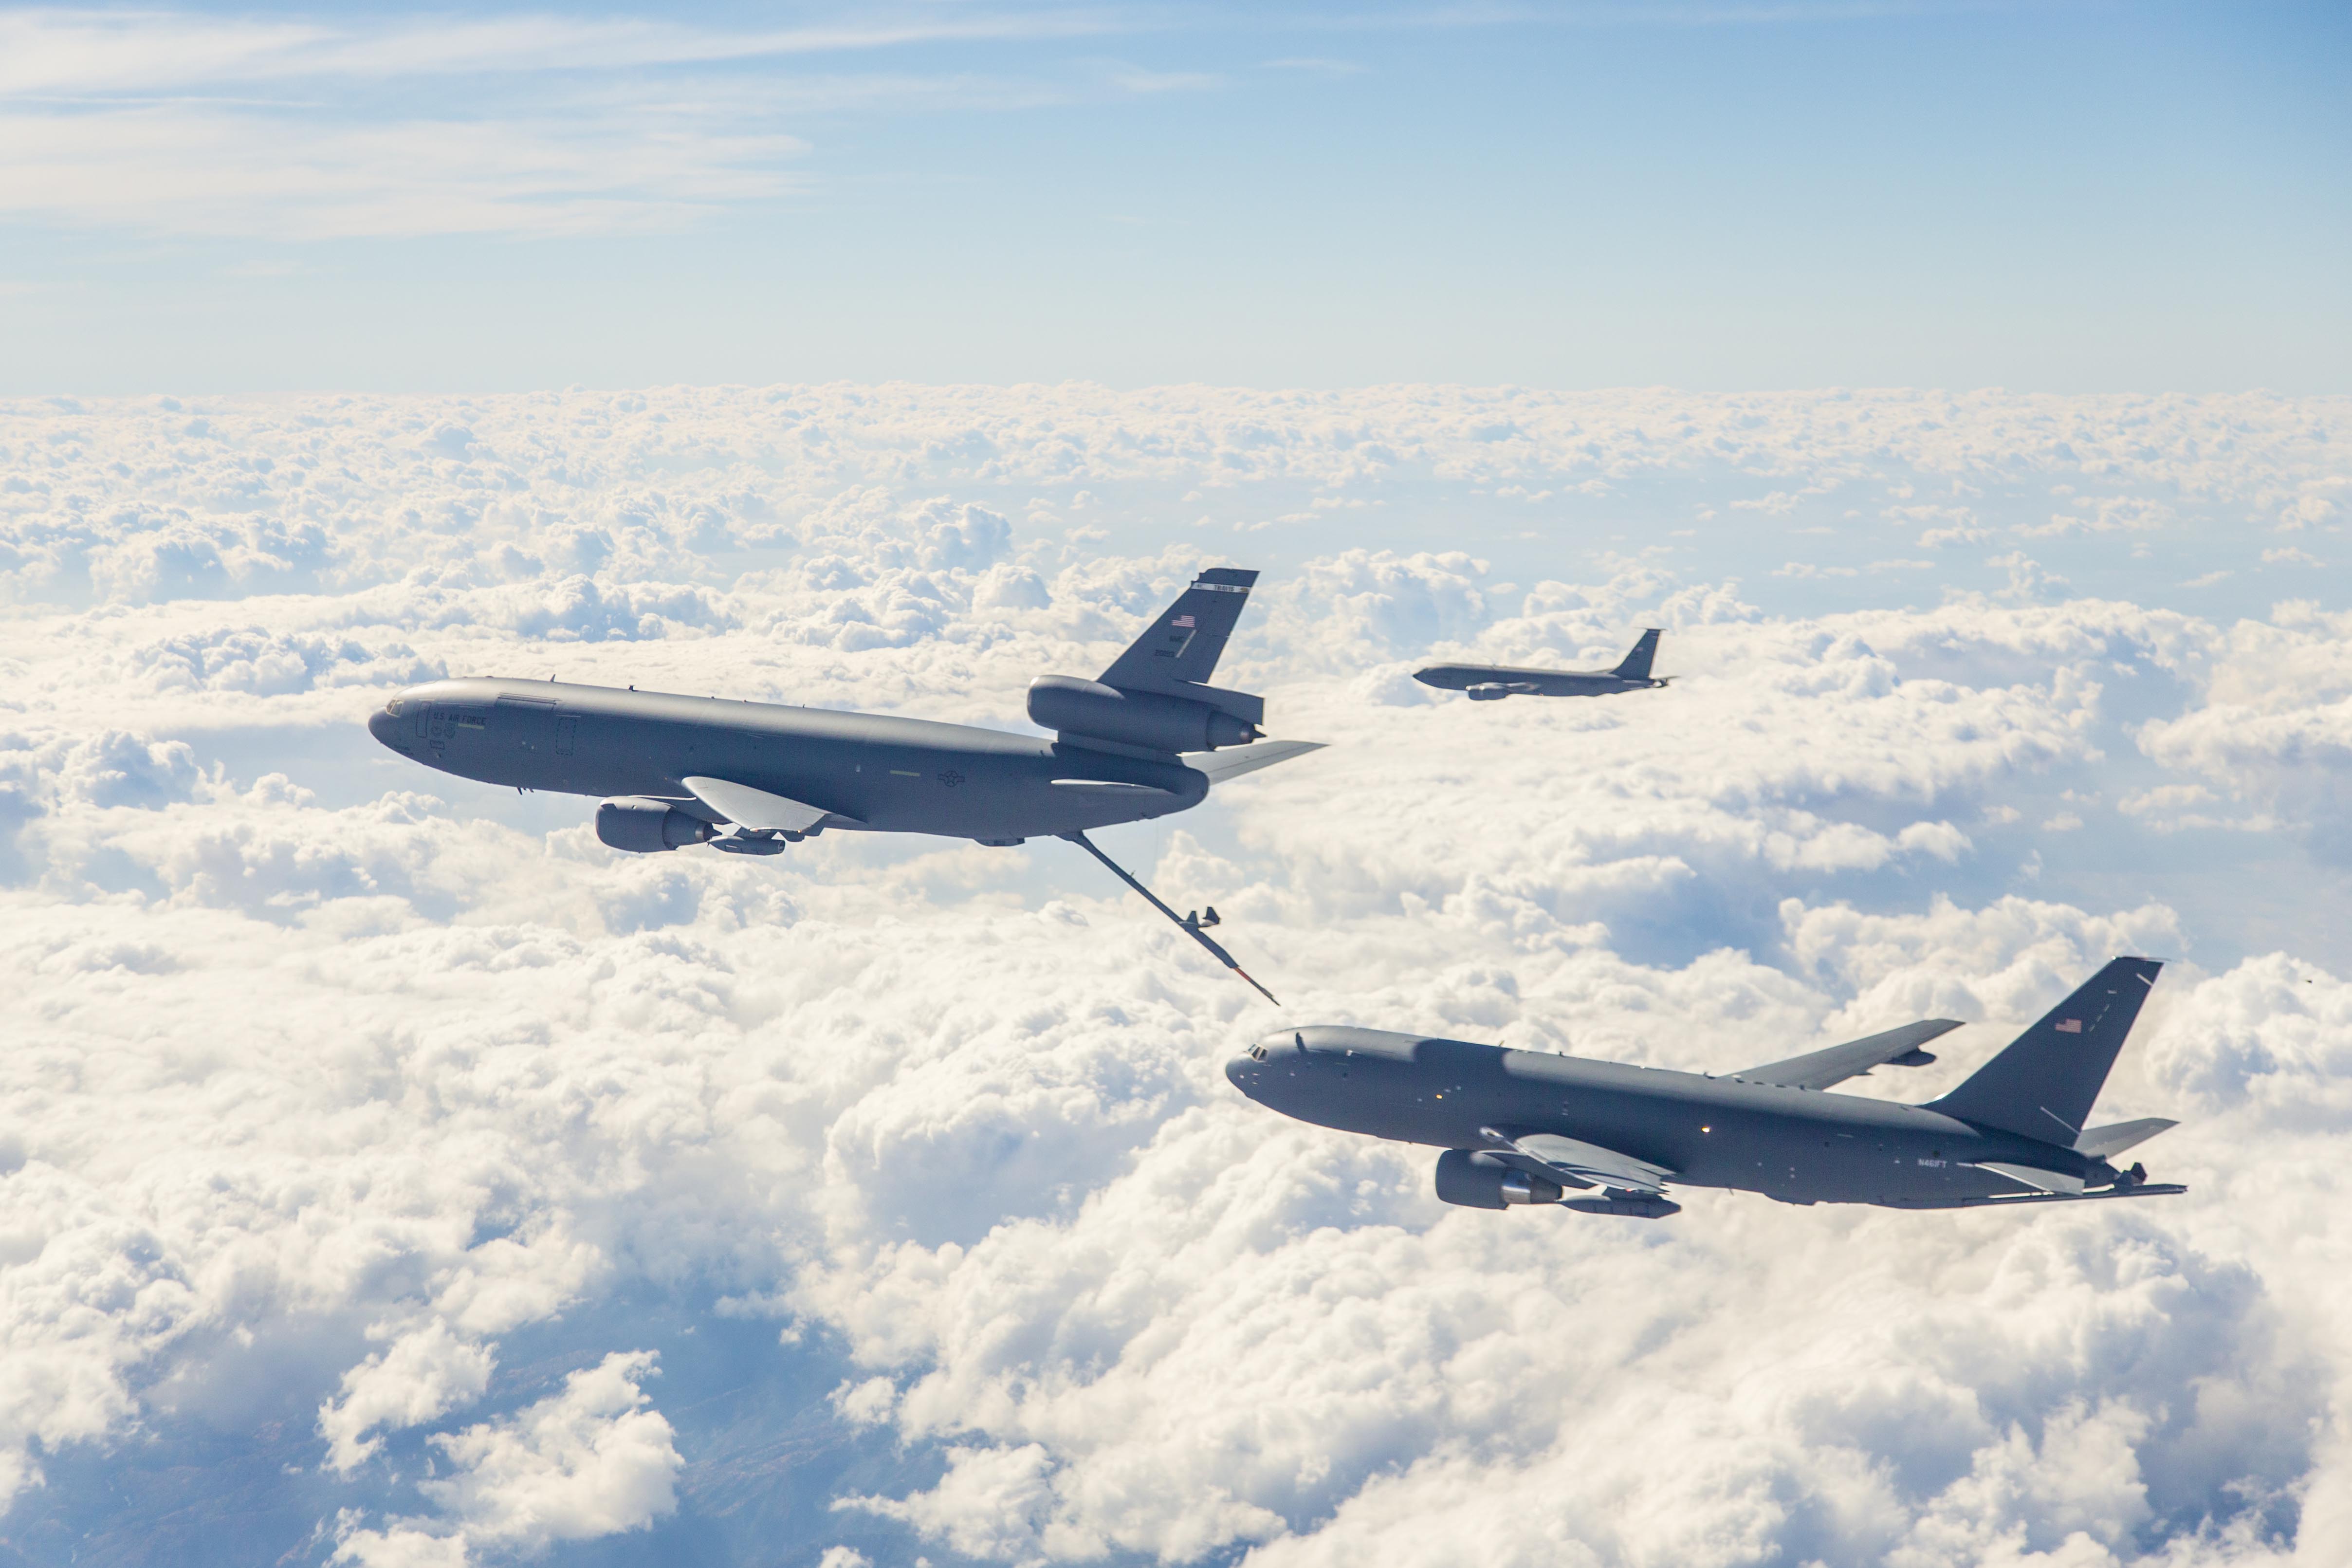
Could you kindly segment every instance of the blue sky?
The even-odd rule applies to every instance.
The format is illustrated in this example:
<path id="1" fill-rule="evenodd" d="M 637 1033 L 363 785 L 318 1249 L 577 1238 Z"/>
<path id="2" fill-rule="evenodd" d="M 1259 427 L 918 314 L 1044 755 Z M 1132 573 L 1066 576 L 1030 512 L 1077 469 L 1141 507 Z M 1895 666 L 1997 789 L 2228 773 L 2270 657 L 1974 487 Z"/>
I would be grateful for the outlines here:
<path id="1" fill-rule="evenodd" d="M 2110 4 L 1247 7 L 928 4 L 899 7 L 449 13 L 274 8 L 0 12 L 0 393 L 309 389 L 448 390 L 830 379 L 1333 386 L 1404 381 L 1727 388 L 1899 384 L 2081 390 L 2345 389 L 2352 172 L 2342 82 L 2352 31 L 2337 7 Z"/>

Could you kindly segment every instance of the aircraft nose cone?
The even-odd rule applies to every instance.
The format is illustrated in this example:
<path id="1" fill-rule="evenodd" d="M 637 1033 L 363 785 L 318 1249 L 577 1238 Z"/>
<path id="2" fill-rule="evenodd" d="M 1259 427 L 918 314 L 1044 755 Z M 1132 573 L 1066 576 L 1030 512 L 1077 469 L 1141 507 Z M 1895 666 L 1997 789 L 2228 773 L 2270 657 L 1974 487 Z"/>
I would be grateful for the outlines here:
<path id="1" fill-rule="evenodd" d="M 1229 1058 L 1224 1068 L 1225 1076 L 1232 1084 L 1246 1095 L 1250 1090 L 1254 1076 L 1254 1070 L 1258 1065 L 1244 1052 Z"/>
<path id="2" fill-rule="evenodd" d="M 370 716 L 366 725 L 373 738 L 381 743 L 394 750 L 404 750 L 400 741 L 403 721 L 385 709 L 381 709 Z"/>

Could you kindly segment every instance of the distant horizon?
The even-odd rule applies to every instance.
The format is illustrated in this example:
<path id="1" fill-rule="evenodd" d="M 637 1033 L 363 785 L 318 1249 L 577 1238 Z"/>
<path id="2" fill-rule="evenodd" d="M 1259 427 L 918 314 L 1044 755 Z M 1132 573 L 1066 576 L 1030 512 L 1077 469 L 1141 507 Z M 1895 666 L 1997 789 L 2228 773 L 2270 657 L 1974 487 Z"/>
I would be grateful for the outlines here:
<path id="1" fill-rule="evenodd" d="M 1704 398 L 1783 396 L 1804 398 L 1897 395 L 1964 398 L 1997 395 L 2059 399 L 2271 397 L 2295 402 L 2352 397 L 2352 388 L 2300 392 L 2262 385 L 2215 388 L 2157 387 L 2079 390 L 1990 384 L 1960 387 L 1899 384 L 1709 387 L 1664 383 L 1572 385 L 1527 382 L 1377 381 L 1329 385 L 1205 381 L 1114 383 L 1084 377 L 1018 381 L 835 378 L 822 380 L 650 381 L 638 383 L 446 386 L 416 388 L 346 385 L 194 388 L 175 385 L 100 393 L 67 387 L 0 394 L 0 404 L 66 399 L 111 401 L 161 398 L 262 398 L 293 396 L 495 397 L 582 394 L 614 395 L 672 390 L 760 392 L 789 387 L 807 390 L 907 388 L 929 392 L 1093 389 L 1121 396 L 1157 392 L 1197 391 L 1205 393 L 1342 397 L 1394 389 L 1423 389 L 1477 394 L 1579 396 L 1641 394 Z"/>

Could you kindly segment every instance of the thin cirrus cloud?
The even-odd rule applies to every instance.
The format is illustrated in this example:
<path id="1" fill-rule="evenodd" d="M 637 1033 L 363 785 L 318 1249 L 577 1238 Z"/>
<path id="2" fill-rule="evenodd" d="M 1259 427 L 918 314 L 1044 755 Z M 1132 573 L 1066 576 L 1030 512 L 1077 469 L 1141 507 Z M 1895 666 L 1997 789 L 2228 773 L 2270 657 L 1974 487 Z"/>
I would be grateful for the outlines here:
<path id="1" fill-rule="evenodd" d="M 178 12 L 0 11 L 0 215 L 146 232 L 308 240 L 439 234 L 570 235 L 677 228 L 730 204 L 775 199 L 806 184 L 785 166 L 810 150 L 783 118 L 991 109 L 1218 90 L 1230 78 L 1211 69 L 1151 68 L 1114 58 L 1023 57 L 1012 69 L 870 69 L 817 74 L 792 68 L 814 58 L 992 45 L 1026 46 L 1197 31 L 1204 19 L 1157 7 L 1038 6 L 1011 8 L 912 7 L 847 11 L 781 27 L 532 14 L 472 19 L 271 20 Z M 1223 17 L 1223 32 L 1307 34 L 1561 24 L 1771 24 L 1864 12 L 1731 8 L 1657 14 L 1591 5 L 1528 15 L 1511 9 Z M 1363 68 L 1318 54 L 1275 58 L 1268 68 L 1329 77 Z"/>
<path id="2" fill-rule="evenodd" d="M 58 11 L 0 12 L 0 93 L 11 96 L 154 92 L 215 85 L 470 73 L 610 70 L 857 50 L 924 43 L 1078 37 L 1115 30 L 1112 13 L 1066 9 L 1000 11 L 868 11 L 834 23 L 786 28 L 718 30 L 646 21 L 587 20 L 543 14 L 488 20 L 396 24 L 363 28 L 310 23 L 268 23 L 168 12 L 135 12 L 111 16 Z"/>
<path id="3" fill-rule="evenodd" d="M 203 104 L 166 103 L 76 116 L 0 115 L 0 211 L 163 232 L 323 239 L 428 234 L 578 234 L 677 226 L 718 204 L 780 195 L 796 186 L 787 164 L 807 148 L 793 136 L 729 133 L 649 111 L 573 120 L 557 117 L 321 125 Z"/>
<path id="4" fill-rule="evenodd" d="M 562 236 L 679 228 L 727 204 L 777 198 L 806 184 L 791 167 L 810 147 L 778 126 L 779 115 L 898 109 L 1014 107 L 1068 98 L 1068 85 L 906 72 L 689 81 L 698 69 L 918 45 L 1088 36 L 1113 26 L 1103 12 L 1047 11 L 877 14 L 788 28 L 733 30 L 537 16 L 441 25 L 390 24 L 371 28 L 145 12 L 111 16 L 47 11 L 0 15 L 0 214 L 147 232 L 310 240 L 448 234 Z M 1091 73 L 1098 89 L 1141 94 L 1199 83 L 1107 66 Z M 397 80 L 417 101 L 377 102 L 370 95 Z"/>
<path id="5" fill-rule="evenodd" d="M 1294 13 L 1277 19 L 1247 11 L 1174 10 L 1163 5 L 1042 5 L 1024 6 L 860 6 L 789 26 L 698 26 L 670 20 L 592 19 L 539 12 L 469 20 L 442 18 L 362 26 L 310 20 L 268 21 L 163 10 L 99 12 L 31 8 L 0 12 L 0 95 L 72 95 L 174 90 L 198 85 L 473 73 L 607 70 L 741 61 L 928 45 L 1036 41 L 1185 31 L 1208 25 L 1225 32 L 1332 35 L 1372 29 L 1444 30 L 1526 25 L 1678 27 L 1791 24 L 1967 9 L 1950 5 L 1574 5 L 1561 6 L 1381 7 Z M 1360 67 L 1318 54 L 1275 58 L 1268 66 L 1310 71 L 1352 72 Z"/>

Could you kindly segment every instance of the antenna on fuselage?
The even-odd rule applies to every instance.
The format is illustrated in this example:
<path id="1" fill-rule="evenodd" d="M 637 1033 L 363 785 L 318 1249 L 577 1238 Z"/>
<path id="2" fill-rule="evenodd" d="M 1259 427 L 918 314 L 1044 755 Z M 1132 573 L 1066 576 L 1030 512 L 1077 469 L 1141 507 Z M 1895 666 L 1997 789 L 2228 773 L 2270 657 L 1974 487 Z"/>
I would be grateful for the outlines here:
<path id="1" fill-rule="evenodd" d="M 1111 858 L 1079 830 L 1060 836 L 1085 849 L 1177 926 L 1275 1005 L 1282 1005 L 1270 992 L 1245 973 L 1226 950 L 1206 933 L 1202 921 L 1196 917 L 1190 921 L 1179 916 L 1139 880 Z"/>

